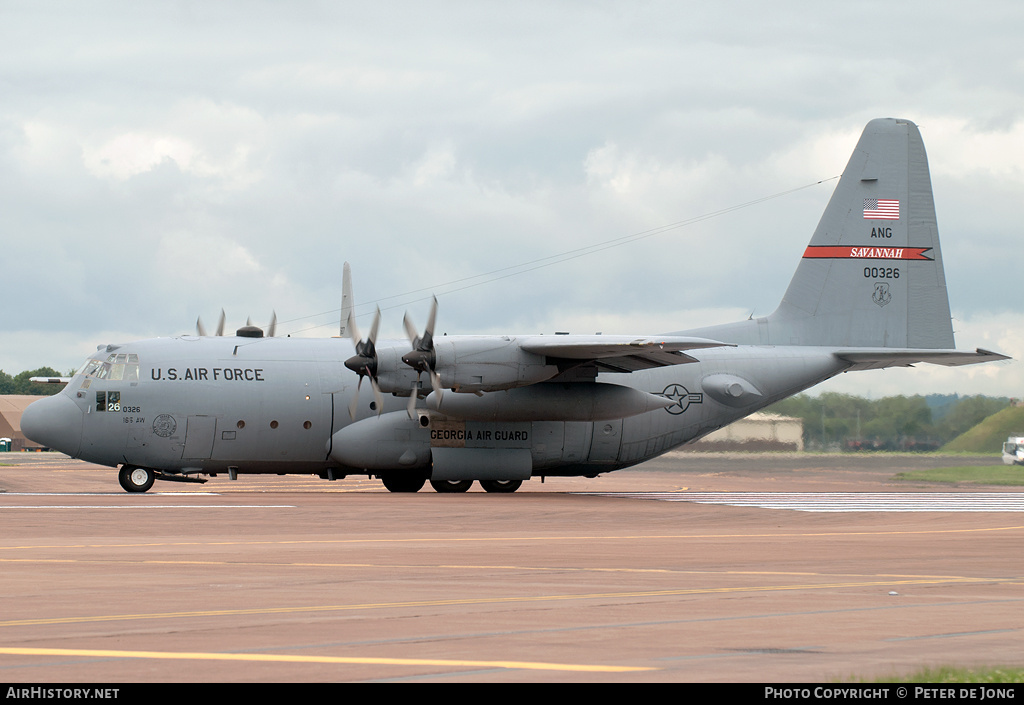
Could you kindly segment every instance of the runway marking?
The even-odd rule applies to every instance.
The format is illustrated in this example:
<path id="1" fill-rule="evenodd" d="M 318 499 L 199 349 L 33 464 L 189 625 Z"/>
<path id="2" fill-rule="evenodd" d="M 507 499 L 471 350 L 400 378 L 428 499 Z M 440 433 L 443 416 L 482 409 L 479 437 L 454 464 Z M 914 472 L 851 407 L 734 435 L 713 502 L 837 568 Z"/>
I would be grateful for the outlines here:
<path id="1" fill-rule="evenodd" d="M 863 573 L 827 573 L 811 571 L 747 570 L 693 570 L 668 568 L 584 567 L 561 565 L 555 566 L 483 564 L 448 564 L 418 563 L 400 564 L 388 562 L 319 562 L 297 561 L 283 562 L 231 560 L 110 559 L 44 558 L 0 558 L 0 564 L 65 564 L 156 565 L 176 565 L 241 568 L 306 568 L 310 567 L 348 569 L 359 568 L 374 569 L 385 568 L 393 570 L 453 570 L 576 573 L 605 573 L 654 575 L 717 576 L 748 576 L 825 577 L 831 578 L 861 576 Z M 922 579 L 942 581 L 996 580 L 1012 582 L 1022 578 L 1011 576 L 976 578 L 958 575 L 902 574 L 880 573 L 871 577 L 894 579 Z"/>
<path id="2" fill-rule="evenodd" d="M 1010 629 L 994 629 L 978 631 L 931 634 L 907 637 L 896 637 L 883 639 L 883 641 L 895 642 L 924 640 L 931 639 L 961 638 L 967 636 L 972 636 L 1007 633 L 1016 633 L 1018 629 L 1012 628 Z"/>
<path id="3" fill-rule="evenodd" d="M 761 492 L 636 492 L 632 493 L 585 493 L 599 496 L 667 501 L 814 512 L 1024 512 L 1024 493 L 1014 492 L 957 493 L 951 492 L 907 493 L 861 493 L 839 492 L 811 493 Z"/>
<path id="4" fill-rule="evenodd" d="M 368 657 L 347 657 L 274 654 L 200 652 L 175 652 L 44 648 L 19 647 L 15 648 L 0 647 L 0 654 L 22 656 L 77 656 L 95 658 L 120 658 L 267 662 L 416 666 L 473 667 L 532 670 L 616 673 L 659 670 L 652 667 L 637 667 L 497 660 L 493 661 L 448 659 L 420 659 Z"/>
<path id="5" fill-rule="evenodd" d="M 0 505 L 0 510 L 11 509 L 59 509 L 63 510 L 84 509 L 127 509 L 131 510 L 140 509 L 244 509 L 297 508 L 293 505 L 170 505 L 146 504 L 148 505 Z"/>
<path id="6" fill-rule="evenodd" d="M 73 496 L 77 497 L 90 496 L 120 497 L 127 499 L 131 496 L 123 492 L 94 492 L 90 493 L 82 492 L 3 492 L 2 497 L 21 496 Z M 146 492 L 145 497 L 162 496 L 220 496 L 220 493 L 205 491 L 193 491 L 185 492 L 179 491 L 177 492 Z"/>
<path id="7" fill-rule="evenodd" d="M 0 547 L 0 551 L 54 549 L 64 550 L 163 547 L 267 546 L 297 545 L 372 545 L 434 543 L 438 544 L 531 542 L 544 543 L 567 542 L 622 541 L 734 539 L 747 540 L 757 538 L 814 538 L 882 536 L 935 535 L 1019 531 L 1024 530 L 1024 525 L 1009 526 L 906 530 L 770 532 L 728 533 L 572 535 L 542 536 L 459 537 L 397 538 L 306 539 L 182 541 L 178 540 L 99 544 L 24 544 Z"/>
<path id="8" fill-rule="evenodd" d="M 900 586 L 948 584 L 1018 584 L 1024 582 L 1024 578 L 997 577 L 936 576 L 930 577 L 877 580 L 870 579 L 774 585 L 690 588 L 525 596 L 504 596 L 391 602 L 256 608 L 221 609 L 149 613 L 34 618 L 0 621 L 0 627 L 30 626 L 212 617 L 230 617 L 277 614 L 300 614 L 387 609 L 437 607 L 495 604 L 515 604 L 620 599 L 641 599 L 698 595 L 859 588 L 892 588 Z"/>

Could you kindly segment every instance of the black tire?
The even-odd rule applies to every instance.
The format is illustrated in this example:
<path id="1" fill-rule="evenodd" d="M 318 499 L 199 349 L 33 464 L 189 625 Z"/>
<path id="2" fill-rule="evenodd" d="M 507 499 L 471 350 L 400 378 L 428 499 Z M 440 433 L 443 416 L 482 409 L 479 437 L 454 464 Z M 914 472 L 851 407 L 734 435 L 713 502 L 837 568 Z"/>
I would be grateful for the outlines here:
<path id="1" fill-rule="evenodd" d="M 473 484 L 473 480 L 430 480 L 430 484 L 437 493 L 463 493 L 468 491 Z"/>
<path id="2" fill-rule="evenodd" d="M 118 476 L 119 482 L 123 489 L 128 492 L 135 493 L 140 493 L 148 491 L 153 485 L 155 481 L 155 472 L 150 469 L 124 465 L 120 468 Z"/>
<path id="3" fill-rule="evenodd" d="M 381 479 L 386 489 L 392 492 L 403 492 L 414 493 L 419 491 L 425 483 L 426 479 L 423 475 L 419 475 L 406 473 L 392 473 L 390 474 L 382 475 Z"/>
<path id="4" fill-rule="evenodd" d="M 511 493 L 516 491 L 522 486 L 522 480 L 480 480 L 480 485 L 486 492 L 501 493 Z"/>

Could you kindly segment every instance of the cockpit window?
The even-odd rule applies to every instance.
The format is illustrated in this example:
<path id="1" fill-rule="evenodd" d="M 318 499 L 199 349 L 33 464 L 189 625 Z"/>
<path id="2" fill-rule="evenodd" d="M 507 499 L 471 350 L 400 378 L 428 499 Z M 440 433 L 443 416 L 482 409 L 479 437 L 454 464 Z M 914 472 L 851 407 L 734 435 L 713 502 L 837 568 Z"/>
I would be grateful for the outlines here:
<path id="1" fill-rule="evenodd" d="M 100 361 L 91 359 L 87 361 L 79 371 L 79 374 L 82 374 L 87 377 L 94 377 L 96 371 L 102 364 Z"/>
<path id="2" fill-rule="evenodd" d="M 139 362 L 138 355 L 133 353 L 111 353 L 105 360 L 89 359 L 80 371 L 86 378 L 93 378 L 102 380 L 138 382 L 139 378 Z"/>

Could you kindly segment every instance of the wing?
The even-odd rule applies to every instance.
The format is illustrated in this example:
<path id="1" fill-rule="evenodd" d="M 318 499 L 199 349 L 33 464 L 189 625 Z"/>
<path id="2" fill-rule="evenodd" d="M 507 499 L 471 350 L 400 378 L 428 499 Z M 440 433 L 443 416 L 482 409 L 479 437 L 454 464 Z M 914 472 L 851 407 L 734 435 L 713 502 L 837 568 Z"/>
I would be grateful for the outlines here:
<path id="1" fill-rule="evenodd" d="M 720 347 L 736 347 L 730 344 L 704 338 L 672 336 L 663 337 L 589 336 L 556 335 L 552 336 L 533 336 L 521 339 L 521 347 L 524 351 L 545 356 L 551 362 L 560 366 L 578 366 L 582 364 L 593 363 L 601 371 L 625 373 L 658 367 L 690 363 L 697 360 L 683 351 Z"/>

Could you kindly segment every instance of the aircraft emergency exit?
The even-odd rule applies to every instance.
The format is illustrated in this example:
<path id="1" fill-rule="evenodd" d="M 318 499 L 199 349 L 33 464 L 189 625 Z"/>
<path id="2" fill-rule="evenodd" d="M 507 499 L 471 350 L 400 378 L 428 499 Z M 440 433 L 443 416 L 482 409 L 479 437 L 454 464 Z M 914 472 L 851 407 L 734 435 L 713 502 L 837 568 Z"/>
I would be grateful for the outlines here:
<path id="1" fill-rule="evenodd" d="M 843 372 L 929 363 L 952 366 L 1007 359 L 996 352 L 955 349 L 927 160 L 918 128 L 908 120 L 880 119 L 868 123 L 777 309 L 768 316 L 731 324 L 653 336 L 435 336 L 436 299 L 422 333 L 406 318 L 407 341 L 377 341 L 379 310 L 365 339 L 352 318 L 351 277 L 344 277 L 341 336 L 327 339 L 277 338 L 249 324 L 232 336 L 199 334 L 102 346 L 58 395 L 34 403 L 22 414 L 21 429 L 29 439 L 86 461 L 119 468 L 119 482 L 128 492 L 145 492 L 158 480 L 198 481 L 222 473 L 304 473 L 335 480 L 353 474 L 377 476 L 391 492 L 416 492 L 428 481 L 438 492 L 464 492 L 476 481 L 489 492 L 513 492 L 532 477 L 593 476 L 643 462 Z"/>

